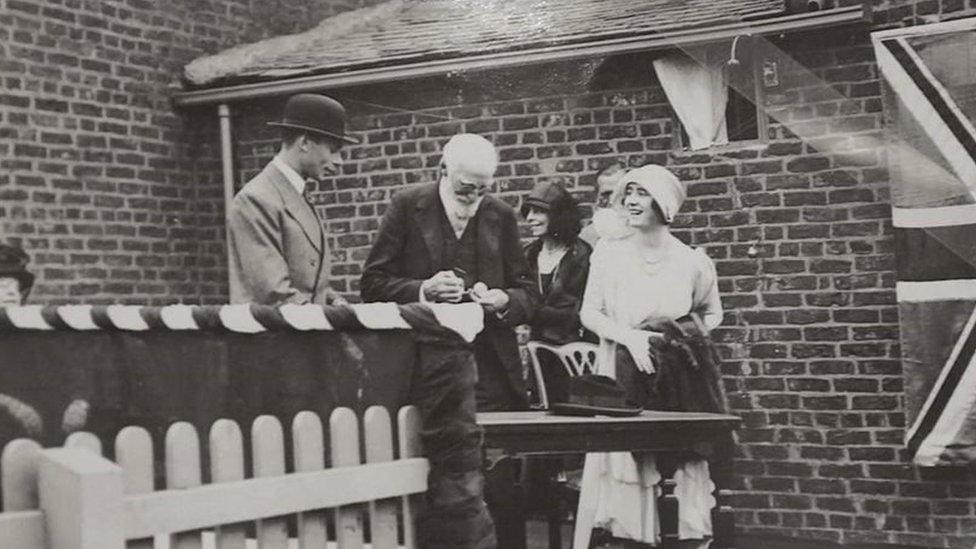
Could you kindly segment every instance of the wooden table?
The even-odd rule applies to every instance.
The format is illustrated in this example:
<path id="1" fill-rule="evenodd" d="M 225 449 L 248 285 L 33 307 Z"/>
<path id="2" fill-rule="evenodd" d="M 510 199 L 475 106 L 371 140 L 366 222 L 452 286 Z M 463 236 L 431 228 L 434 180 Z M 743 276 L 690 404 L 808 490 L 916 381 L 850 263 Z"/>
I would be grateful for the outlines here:
<path id="1" fill-rule="evenodd" d="M 646 411 L 635 417 L 598 417 L 555 416 L 542 411 L 478 413 L 478 422 L 484 429 L 485 449 L 497 449 L 512 455 L 547 455 L 618 451 L 678 452 L 690 450 L 709 452 L 711 445 L 739 426 L 741 420 L 737 416 L 718 414 Z M 662 495 L 660 504 L 662 548 L 677 548 L 677 500 L 674 493 L 673 471 L 662 470 Z M 734 527 L 728 492 L 720 487 L 716 494 L 717 504 L 713 511 L 714 549 L 731 547 Z M 559 527 L 550 520 L 550 549 L 561 548 Z"/>

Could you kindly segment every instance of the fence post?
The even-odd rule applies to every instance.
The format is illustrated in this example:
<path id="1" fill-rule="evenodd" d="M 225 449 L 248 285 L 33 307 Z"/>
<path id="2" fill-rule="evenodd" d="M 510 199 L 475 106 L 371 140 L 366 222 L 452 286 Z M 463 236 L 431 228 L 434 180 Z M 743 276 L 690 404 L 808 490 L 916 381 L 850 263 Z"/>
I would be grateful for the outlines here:
<path id="1" fill-rule="evenodd" d="M 33 440 L 27 439 L 17 439 L 8 443 L 0 454 L 0 500 L 4 512 L 31 510 L 38 508 L 37 481 L 39 455 L 42 451 L 40 444 Z"/>
<path id="2" fill-rule="evenodd" d="M 48 549 L 125 549 L 123 525 L 123 482 L 121 468 L 100 456 L 82 448 L 55 448 L 42 451 L 39 472 L 39 494 L 40 506 L 43 511 L 50 544 Z"/>

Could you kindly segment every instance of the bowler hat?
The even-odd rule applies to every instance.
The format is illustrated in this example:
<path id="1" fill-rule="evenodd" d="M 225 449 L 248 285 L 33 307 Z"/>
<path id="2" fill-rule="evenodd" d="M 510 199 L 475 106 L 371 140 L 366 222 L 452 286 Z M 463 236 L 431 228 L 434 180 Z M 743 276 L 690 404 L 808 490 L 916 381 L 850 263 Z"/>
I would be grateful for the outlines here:
<path id="1" fill-rule="evenodd" d="M 337 139 L 346 143 L 357 144 L 358 140 L 345 133 L 346 112 L 343 106 L 337 101 L 330 97 L 318 94 L 298 94 L 290 97 L 285 106 L 281 122 L 268 122 L 269 125 L 290 128 L 309 132 Z"/>
<path id="2" fill-rule="evenodd" d="M 28 255 L 22 249 L 10 245 L 0 244 L 0 278 L 13 278 L 19 281 L 21 294 L 27 295 L 34 281 L 34 275 L 26 270 L 26 266 L 29 261 Z"/>
<path id="3" fill-rule="evenodd" d="M 597 415 L 622 416 L 632 416 L 640 414 L 642 410 L 640 406 L 634 406 L 627 401 L 625 389 L 615 380 L 607 376 L 592 374 L 586 374 L 569 378 L 568 383 L 568 402 L 554 402 L 550 410 L 550 414 L 559 415 L 592 416 Z"/>

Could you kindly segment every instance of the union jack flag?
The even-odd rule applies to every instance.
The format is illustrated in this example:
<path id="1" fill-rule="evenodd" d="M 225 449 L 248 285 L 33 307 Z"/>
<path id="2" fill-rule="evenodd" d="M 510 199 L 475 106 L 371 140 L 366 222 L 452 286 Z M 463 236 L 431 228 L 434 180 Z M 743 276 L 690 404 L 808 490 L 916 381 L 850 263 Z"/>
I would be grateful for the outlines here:
<path id="1" fill-rule="evenodd" d="M 877 32 L 871 35 L 885 88 L 885 109 L 892 132 L 889 140 L 892 216 L 895 233 L 897 288 L 905 385 L 907 426 L 906 441 L 917 465 L 976 464 L 976 240 L 976 79 L 976 21 L 968 20 Z"/>

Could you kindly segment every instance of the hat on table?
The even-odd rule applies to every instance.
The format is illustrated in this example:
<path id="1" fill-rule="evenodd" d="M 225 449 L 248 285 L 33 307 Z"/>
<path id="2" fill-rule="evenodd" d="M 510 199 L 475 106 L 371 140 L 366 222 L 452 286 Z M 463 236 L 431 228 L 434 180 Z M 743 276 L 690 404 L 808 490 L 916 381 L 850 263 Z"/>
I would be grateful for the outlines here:
<path id="1" fill-rule="evenodd" d="M 568 383 L 568 398 L 566 402 L 556 402 L 551 405 L 550 413 L 556 415 L 595 416 L 593 415 L 625 416 L 632 416 L 640 414 L 643 409 L 630 405 L 626 400 L 626 390 L 613 379 L 607 376 L 591 374 L 586 374 L 569 378 Z"/>

